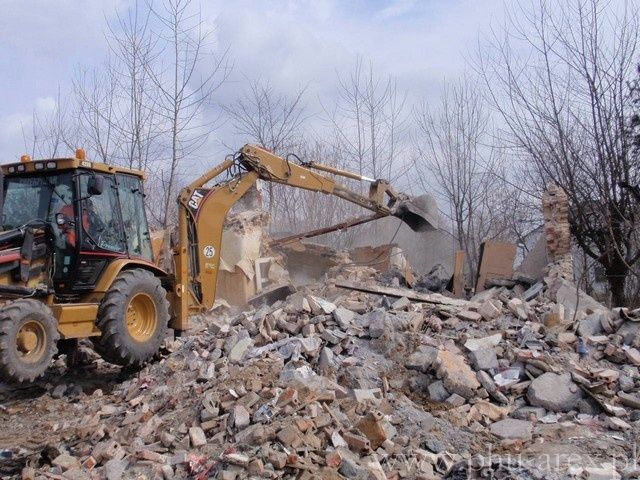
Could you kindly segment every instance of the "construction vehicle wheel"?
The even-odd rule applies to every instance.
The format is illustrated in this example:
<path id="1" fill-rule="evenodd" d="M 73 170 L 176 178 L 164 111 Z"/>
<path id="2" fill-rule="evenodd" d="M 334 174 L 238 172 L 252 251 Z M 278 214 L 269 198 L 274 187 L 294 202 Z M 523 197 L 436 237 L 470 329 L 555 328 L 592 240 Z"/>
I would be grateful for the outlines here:
<path id="1" fill-rule="evenodd" d="M 99 308 L 97 325 L 101 332 L 102 336 L 92 338 L 96 351 L 108 362 L 124 366 L 139 366 L 152 358 L 158 351 L 168 332 L 169 314 L 169 306 L 164 289 L 159 279 L 149 272 L 141 269 L 132 269 L 120 273 L 105 296 Z"/>
<path id="2" fill-rule="evenodd" d="M 22 299 L 13 302 L 0 309 L 0 380 L 5 381 L 23 383 L 32 382 L 44 374 L 57 351 L 57 343 L 59 336 L 57 329 L 57 321 L 48 307 L 40 301 L 29 299 Z"/>

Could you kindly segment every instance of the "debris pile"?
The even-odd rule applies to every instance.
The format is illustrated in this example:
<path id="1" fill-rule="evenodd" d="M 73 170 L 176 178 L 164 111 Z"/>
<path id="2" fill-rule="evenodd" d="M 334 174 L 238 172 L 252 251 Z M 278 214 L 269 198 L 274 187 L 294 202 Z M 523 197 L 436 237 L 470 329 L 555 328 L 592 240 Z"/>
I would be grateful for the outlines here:
<path id="1" fill-rule="evenodd" d="M 0 413 L 2 431 L 16 431 L 29 414 L 42 410 L 29 441 L 16 445 L 15 438 L 2 438 L 2 455 L 10 461 L 1 473 L 29 479 L 212 478 L 231 479 L 260 478 L 337 479 L 471 478 L 495 474 L 499 478 L 618 478 L 639 473 L 629 465 L 633 440 L 640 431 L 640 311 L 607 310 L 559 275 L 529 287 L 493 287 L 468 300 L 380 285 L 375 269 L 350 265 L 327 283 L 308 286 L 275 303 L 240 312 L 222 308 L 198 319 L 198 329 L 168 343 L 162 358 L 108 390 L 88 391 L 50 378 L 45 395 L 23 402 L 6 402 Z"/>
<path id="2" fill-rule="evenodd" d="M 325 278 L 325 276 L 333 277 L 346 270 L 359 274 L 367 273 L 367 277 L 377 272 L 384 275 L 380 279 L 385 278 L 389 281 L 395 278 L 402 284 L 406 286 L 414 286 L 415 280 L 412 268 L 402 250 L 395 244 L 385 244 L 374 247 L 370 246 L 358 247 L 348 250 L 337 250 L 323 245 L 306 242 L 295 241 L 276 245 L 273 249 L 282 253 L 285 259 L 287 269 L 294 284 L 299 285 L 304 285 L 316 282 Z"/>

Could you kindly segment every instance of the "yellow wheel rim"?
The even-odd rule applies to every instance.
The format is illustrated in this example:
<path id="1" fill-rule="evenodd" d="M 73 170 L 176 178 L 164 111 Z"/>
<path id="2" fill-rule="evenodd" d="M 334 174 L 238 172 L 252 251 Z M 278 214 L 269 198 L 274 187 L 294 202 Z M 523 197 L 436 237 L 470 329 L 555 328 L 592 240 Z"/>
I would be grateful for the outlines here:
<path id="1" fill-rule="evenodd" d="M 41 360 L 46 352 L 47 336 L 46 330 L 40 322 L 33 320 L 29 320 L 23 324 L 18 332 L 16 339 L 16 348 L 19 355 L 22 360 L 27 363 L 36 363 Z"/>
<path id="2" fill-rule="evenodd" d="M 147 293 L 138 293 L 133 296 L 129 302 L 126 312 L 126 323 L 128 332 L 133 339 L 138 342 L 146 342 L 154 335 L 157 325 L 157 318 L 155 305 L 153 300 Z"/>

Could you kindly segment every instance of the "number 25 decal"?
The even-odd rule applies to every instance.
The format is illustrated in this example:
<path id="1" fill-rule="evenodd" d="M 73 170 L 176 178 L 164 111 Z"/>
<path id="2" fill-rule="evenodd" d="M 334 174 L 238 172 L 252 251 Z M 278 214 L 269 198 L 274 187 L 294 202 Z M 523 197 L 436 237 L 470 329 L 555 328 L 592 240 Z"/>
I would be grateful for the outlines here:
<path id="1" fill-rule="evenodd" d="M 213 246 L 209 245 L 208 245 L 203 248 L 203 253 L 206 258 L 212 258 L 215 254 L 215 249 Z"/>

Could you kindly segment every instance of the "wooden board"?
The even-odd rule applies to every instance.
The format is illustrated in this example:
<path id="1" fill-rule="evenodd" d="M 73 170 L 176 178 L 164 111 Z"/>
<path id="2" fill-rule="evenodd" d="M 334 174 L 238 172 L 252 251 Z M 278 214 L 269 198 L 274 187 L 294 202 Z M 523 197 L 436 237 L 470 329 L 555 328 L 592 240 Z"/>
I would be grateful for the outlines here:
<path id="1" fill-rule="evenodd" d="M 513 266 L 517 248 L 515 244 L 508 243 L 490 242 L 488 241 L 481 244 L 480 259 L 476 287 L 476 293 L 480 292 L 484 290 L 486 281 L 493 278 L 507 279 L 511 279 L 513 275 Z"/>
<path id="2" fill-rule="evenodd" d="M 459 298 L 463 297 L 465 293 L 464 288 L 465 281 L 464 280 L 464 269 L 465 253 L 461 250 L 457 250 L 455 253 L 455 257 L 453 279 L 453 287 L 452 291 L 455 297 Z"/>

